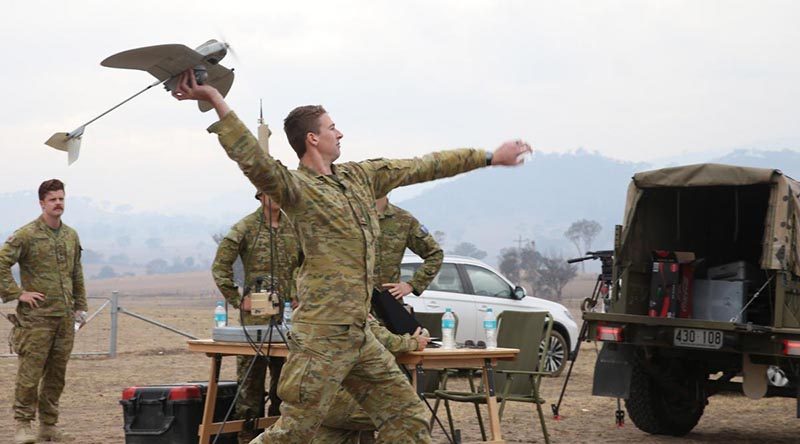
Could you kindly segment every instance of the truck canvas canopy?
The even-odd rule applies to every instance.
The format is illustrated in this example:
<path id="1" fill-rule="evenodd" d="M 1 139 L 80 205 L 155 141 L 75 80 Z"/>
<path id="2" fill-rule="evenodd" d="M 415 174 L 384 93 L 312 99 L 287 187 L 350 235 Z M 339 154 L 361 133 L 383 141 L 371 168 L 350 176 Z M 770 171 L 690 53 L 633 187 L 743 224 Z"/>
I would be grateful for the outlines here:
<path id="1" fill-rule="evenodd" d="M 762 270 L 785 271 L 800 277 L 799 231 L 794 229 L 800 217 L 800 183 L 777 170 L 713 164 L 698 164 L 643 172 L 635 174 L 628 189 L 623 230 L 616 259 L 617 265 L 628 272 L 626 277 L 640 280 L 632 275 L 644 276 L 649 270 L 652 251 L 656 249 L 691 251 L 713 264 L 744 260 L 759 265 Z M 800 298 L 786 296 L 781 325 L 800 326 Z"/>

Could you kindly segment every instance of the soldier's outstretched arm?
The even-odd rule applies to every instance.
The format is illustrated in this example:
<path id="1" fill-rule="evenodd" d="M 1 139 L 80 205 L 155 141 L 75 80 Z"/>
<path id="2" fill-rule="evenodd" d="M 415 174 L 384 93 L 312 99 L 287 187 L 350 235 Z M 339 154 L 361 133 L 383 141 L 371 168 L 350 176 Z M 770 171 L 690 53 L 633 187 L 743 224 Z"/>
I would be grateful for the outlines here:
<path id="1" fill-rule="evenodd" d="M 424 291 L 435 277 L 442 265 L 444 254 L 442 249 L 438 243 L 428 230 L 423 227 L 416 218 L 412 218 L 411 228 L 409 231 L 406 246 L 413 252 L 423 259 L 423 264 L 415 272 L 412 277 L 408 282 L 413 287 L 413 293 L 418 296 Z"/>
<path id="2" fill-rule="evenodd" d="M 234 275 L 233 266 L 239 254 L 239 243 L 231 238 L 232 230 L 231 234 L 220 240 L 212 267 L 212 275 L 215 283 L 225 299 L 235 308 L 239 308 L 241 300 L 241 296 L 234 280 Z"/>
<path id="3" fill-rule="evenodd" d="M 220 142 L 230 158 L 238 163 L 240 168 L 257 189 L 261 190 L 285 208 L 291 207 L 299 202 L 297 188 L 297 184 L 287 168 L 278 161 L 261 150 L 256 139 L 249 130 L 229 107 L 220 93 L 213 87 L 209 85 L 198 85 L 192 70 L 188 70 L 182 74 L 177 86 L 172 95 L 179 100 L 201 100 L 211 103 L 218 115 L 220 120 L 208 128 L 209 132 L 217 134 Z"/>
<path id="4" fill-rule="evenodd" d="M 83 271 L 81 262 L 82 256 L 82 250 L 79 239 L 76 235 L 77 246 L 74 261 L 74 266 L 72 279 L 73 285 L 74 311 L 88 311 L 88 304 L 86 294 Z"/>
<path id="5" fill-rule="evenodd" d="M 487 151 L 478 149 L 457 149 L 431 153 L 420 158 L 396 160 L 386 159 L 378 159 L 365 161 L 360 164 L 371 178 L 374 193 L 376 198 L 383 197 L 393 189 L 399 187 L 453 176 L 479 168 L 487 166 Z M 504 143 L 493 152 L 490 165 L 495 166 L 514 166 L 522 163 L 522 155 L 532 152 L 530 145 L 522 141 L 517 140 Z"/>

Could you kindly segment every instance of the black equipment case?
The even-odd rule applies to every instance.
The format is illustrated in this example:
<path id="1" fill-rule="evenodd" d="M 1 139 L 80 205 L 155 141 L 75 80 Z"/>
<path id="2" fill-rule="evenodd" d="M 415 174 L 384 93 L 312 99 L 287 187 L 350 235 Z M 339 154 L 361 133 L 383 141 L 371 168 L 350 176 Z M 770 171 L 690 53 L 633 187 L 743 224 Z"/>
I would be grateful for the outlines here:
<path id="1" fill-rule="evenodd" d="M 193 382 L 184 384 L 129 387 L 124 390 L 120 402 L 123 407 L 125 438 L 125 444 L 194 444 L 199 442 L 198 429 L 202 418 L 208 382 Z M 214 422 L 222 422 L 237 392 L 237 383 L 230 381 L 220 381 L 218 386 L 217 401 L 215 405 Z M 228 433 L 219 437 L 218 444 L 237 444 L 237 433 Z M 229 420 L 235 419 L 232 413 Z"/>

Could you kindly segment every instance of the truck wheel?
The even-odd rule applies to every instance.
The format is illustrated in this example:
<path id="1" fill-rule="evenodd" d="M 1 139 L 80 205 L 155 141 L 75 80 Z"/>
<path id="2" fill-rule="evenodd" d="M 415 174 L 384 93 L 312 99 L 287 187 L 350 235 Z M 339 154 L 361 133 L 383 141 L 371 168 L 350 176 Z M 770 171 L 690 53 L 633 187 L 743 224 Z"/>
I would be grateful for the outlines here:
<path id="1" fill-rule="evenodd" d="M 544 340 L 540 345 L 540 354 L 546 351 L 547 356 L 544 371 L 549 372 L 551 377 L 556 377 L 560 375 L 566 366 L 569 349 L 569 345 L 564 337 L 557 330 L 552 330 L 550 339 L 547 345 Z"/>
<path id="2" fill-rule="evenodd" d="M 662 363 L 653 363 L 653 368 L 660 368 L 664 373 L 656 376 L 647 371 L 642 362 L 637 360 L 632 369 L 629 398 L 625 400 L 625 406 L 629 416 L 638 429 L 651 434 L 682 436 L 687 434 L 695 427 L 703 413 L 706 402 L 706 397 L 703 385 L 705 381 L 695 373 L 684 370 L 679 362 L 674 360 Z"/>

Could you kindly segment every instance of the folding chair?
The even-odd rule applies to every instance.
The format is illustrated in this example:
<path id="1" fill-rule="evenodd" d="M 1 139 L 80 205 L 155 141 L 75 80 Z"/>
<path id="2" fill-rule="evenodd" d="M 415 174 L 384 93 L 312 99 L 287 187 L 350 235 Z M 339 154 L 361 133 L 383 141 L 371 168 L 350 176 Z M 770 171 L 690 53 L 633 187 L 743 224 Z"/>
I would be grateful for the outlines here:
<path id="1" fill-rule="evenodd" d="M 498 361 L 495 374 L 495 387 L 502 388 L 498 393 L 497 398 L 500 402 L 499 413 L 501 421 L 506 401 L 535 403 L 545 441 L 549 444 L 549 435 L 547 431 L 542 406 L 546 402 L 539 394 L 542 377 L 550 374 L 539 370 L 545 368 L 546 352 L 539 354 L 539 345 L 544 341 L 549 342 L 553 324 L 553 317 L 547 312 L 533 312 L 503 311 L 498 318 L 498 348 L 516 348 L 521 350 L 515 361 Z M 450 391 L 443 389 L 433 392 L 438 399 L 445 399 L 447 408 L 449 401 L 471 403 L 475 405 L 482 436 L 485 441 L 485 433 L 478 405 L 486 403 L 486 393 L 482 383 L 477 391 L 467 392 Z M 448 409 L 448 420 L 453 428 L 450 410 Z M 470 377 L 470 387 L 474 387 Z"/>

